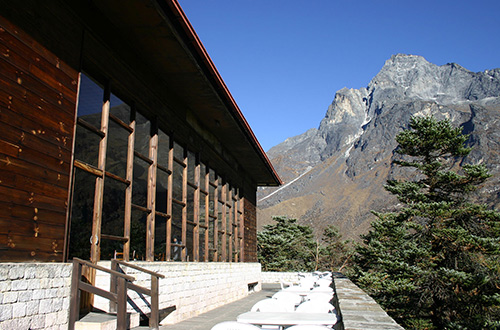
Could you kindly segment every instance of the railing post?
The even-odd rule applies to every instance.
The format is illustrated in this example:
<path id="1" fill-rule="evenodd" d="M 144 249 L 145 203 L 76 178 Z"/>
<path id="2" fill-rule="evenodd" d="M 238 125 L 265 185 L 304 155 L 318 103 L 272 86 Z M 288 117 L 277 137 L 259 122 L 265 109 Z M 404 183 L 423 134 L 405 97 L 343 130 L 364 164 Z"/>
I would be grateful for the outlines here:
<path id="1" fill-rule="evenodd" d="M 79 317 L 80 301 L 80 294 L 79 283 L 81 279 L 82 270 L 82 266 L 77 260 L 73 260 L 73 264 L 71 284 L 70 301 L 70 306 L 69 321 L 68 330 L 74 330 L 75 324 Z"/>
<path id="2" fill-rule="evenodd" d="M 117 330 L 126 330 L 127 326 L 127 296 L 126 279 L 121 277 L 120 276 L 117 280 Z"/>
<path id="3" fill-rule="evenodd" d="M 110 292 L 116 294 L 117 292 L 117 279 L 116 275 L 110 274 Z M 114 258 L 112 261 L 111 259 L 111 270 L 115 271 L 119 271 L 118 268 L 119 268 L 118 264 Z M 117 310 L 117 303 L 110 301 L 110 312 L 114 314 Z"/>
<path id="4" fill-rule="evenodd" d="M 152 329 L 157 330 L 159 327 L 159 292 L 158 294 L 159 287 L 158 282 L 159 284 L 159 280 L 157 276 L 152 275 L 151 278 L 151 316 L 149 320 L 149 327 Z"/>

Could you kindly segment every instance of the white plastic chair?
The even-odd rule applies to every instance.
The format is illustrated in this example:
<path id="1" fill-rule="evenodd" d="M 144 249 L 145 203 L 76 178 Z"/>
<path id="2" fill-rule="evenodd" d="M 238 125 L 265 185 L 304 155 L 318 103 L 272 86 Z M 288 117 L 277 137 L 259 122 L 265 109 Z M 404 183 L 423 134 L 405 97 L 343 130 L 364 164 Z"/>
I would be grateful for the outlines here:
<path id="1" fill-rule="evenodd" d="M 319 286 L 314 288 L 310 291 L 313 292 L 319 292 L 332 293 L 333 295 L 333 288 L 329 287 L 321 287 Z"/>
<path id="2" fill-rule="evenodd" d="M 261 329 L 257 326 L 251 324 L 236 322 L 238 321 L 226 321 L 219 323 L 212 327 L 211 330 L 259 330 Z"/>
<path id="3" fill-rule="evenodd" d="M 296 312 L 307 313 L 333 313 L 335 309 L 335 307 L 329 303 L 323 301 L 317 300 L 310 300 L 300 304 L 296 309 Z"/>
<path id="4" fill-rule="evenodd" d="M 331 330 L 332 328 L 322 325 L 296 325 L 289 327 L 285 330 L 327 330 L 325 329 Z"/>
<path id="5" fill-rule="evenodd" d="M 280 291 L 275 293 L 271 298 L 276 299 L 282 303 L 286 303 L 291 304 L 294 308 L 302 302 L 302 298 L 299 294 L 295 293 L 292 291 Z"/>
<path id="6" fill-rule="evenodd" d="M 307 301 L 312 300 L 316 300 L 325 302 L 329 303 L 333 297 L 333 294 L 329 294 L 324 292 L 313 292 L 309 294 L 305 297 L 306 302 Z"/>
<path id="7" fill-rule="evenodd" d="M 259 301 L 253 305 L 252 309 L 251 307 L 251 312 L 293 312 L 294 310 L 294 306 L 289 303 L 285 303 L 276 299 L 271 298 L 267 298 Z"/>
<path id="8" fill-rule="evenodd" d="M 314 277 L 310 276 L 302 278 L 300 278 L 299 282 L 300 284 L 298 285 L 304 289 L 310 289 L 314 287 L 316 281 Z"/>
<path id="9" fill-rule="evenodd" d="M 332 282 L 330 279 L 322 278 L 318 280 L 317 279 L 316 284 L 320 287 L 331 287 L 329 286 L 333 283 Z"/>

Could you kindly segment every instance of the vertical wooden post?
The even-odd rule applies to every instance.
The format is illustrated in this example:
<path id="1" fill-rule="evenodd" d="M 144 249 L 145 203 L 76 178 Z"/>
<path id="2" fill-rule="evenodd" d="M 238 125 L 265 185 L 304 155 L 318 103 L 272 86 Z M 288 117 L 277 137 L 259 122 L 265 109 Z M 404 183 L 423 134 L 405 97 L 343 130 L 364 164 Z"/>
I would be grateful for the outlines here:
<path id="1" fill-rule="evenodd" d="M 186 262 L 187 258 L 187 193 L 188 165 L 187 149 L 183 146 L 183 162 L 182 183 L 182 229 L 181 239 L 184 246 L 182 247 L 181 260 Z"/>
<path id="2" fill-rule="evenodd" d="M 134 150 L 135 146 L 135 139 L 136 115 L 136 111 L 135 106 L 131 106 L 130 123 L 129 125 L 132 130 L 128 137 L 127 163 L 126 174 L 126 178 L 129 182 L 125 192 L 125 201 L 124 224 L 124 237 L 128 239 L 128 240 L 124 245 L 123 251 L 124 255 L 124 260 L 129 262 L 130 254 L 130 243 L 131 239 L 130 235 L 131 229 L 131 213 L 133 181 Z"/>
<path id="3" fill-rule="evenodd" d="M 173 137 L 170 133 L 169 138 L 168 166 L 169 174 L 167 182 L 167 210 L 166 233 L 166 259 L 168 262 L 171 258 L 172 226 L 172 209 L 173 187 L 173 180 L 174 158 L 174 146 Z"/>
<path id="4" fill-rule="evenodd" d="M 126 310 L 127 304 L 127 298 L 126 279 L 121 277 L 117 277 L 117 300 L 118 298 L 117 307 L 117 330 L 127 330 L 127 314 Z"/>
<path id="5" fill-rule="evenodd" d="M 221 221 L 222 233 L 221 241 L 222 249 L 222 261 L 227 261 L 227 208 L 226 204 L 227 200 L 227 183 L 224 182 L 222 185 L 221 197 L 220 199 L 222 203 L 222 223 Z"/>
<path id="6" fill-rule="evenodd" d="M 113 274 L 110 274 L 110 292 L 116 294 L 117 292 L 117 287 L 118 283 L 117 280 L 117 276 Z M 119 272 L 119 266 L 116 260 L 114 259 L 112 260 L 111 261 L 111 270 Z M 117 311 L 117 303 L 110 300 L 110 312 L 112 313 L 116 313 Z"/>
<path id="7" fill-rule="evenodd" d="M 228 204 L 228 216 L 226 230 L 228 233 L 228 260 L 229 262 L 233 261 L 233 241 L 234 237 L 233 216 L 233 210 L 234 206 L 233 204 L 232 187 L 229 187 L 227 202 Z"/>
<path id="8" fill-rule="evenodd" d="M 245 198 L 240 195 L 240 237 L 241 235 L 240 244 L 240 259 L 242 263 L 246 260 L 245 251 L 245 217 L 244 213 L 245 203 Z M 240 193 L 241 195 L 241 190 Z"/>
<path id="9" fill-rule="evenodd" d="M 210 174 L 209 176 L 210 171 L 207 163 L 205 166 L 205 193 L 206 191 L 205 198 L 205 226 L 206 226 L 204 235 L 205 239 L 205 246 L 204 261 L 207 262 L 209 261 L 209 237 L 210 209 L 209 205 L 210 201 Z"/>
<path id="10" fill-rule="evenodd" d="M 105 177 L 104 174 L 96 179 L 94 201 L 92 235 L 90 240 L 91 244 L 91 257 L 90 259 L 92 263 L 96 263 L 100 258 L 100 253 L 102 214 L 104 187 L 104 181 Z M 110 84 L 108 83 L 104 91 L 101 119 L 101 131 L 104 135 L 99 144 L 98 165 L 98 169 L 104 173 L 105 169 L 109 120 L 110 98 Z M 95 270 L 90 270 L 91 274 L 88 279 L 93 285 L 95 276 Z"/>
<path id="11" fill-rule="evenodd" d="M 158 293 L 159 287 L 159 278 L 153 275 L 151 277 L 151 315 L 149 321 L 149 327 L 152 329 L 158 329 L 159 327 L 159 291 Z"/>
<path id="12" fill-rule="evenodd" d="M 214 206 L 214 231 L 213 235 L 214 249 L 214 261 L 219 261 L 218 237 L 218 221 L 219 217 L 218 214 L 219 194 L 218 189 L 219 191 L 219 181 L 217 173 L 215 173 L 214 184 L 215 185 L 214 190 L 214 202 L 213 200 Z"/>
<path id="13" fill-rule="evenodd" d="M 95 188 L 93 214 L 92 233 L 90 240 L 91 246 L 90 257 L 90 261 L 95 264 L 100 260 L 101 229 L 104 188 L 106 156 L 109 121 L 110 97 L 110 84 L 108 83 L 104 91 L 101 118 L 101 132 L 104 134 L 99 143 L 98 162 L 98 169 L 102 171 L 102 175 L 95 178 Z M 86 267 L 83 272 L 84 276 L 90 284 L 94 284 L 95 280 L 96 272 L 94 268 Z M 94 294 L 85 294 L 85 299 L 83 308 L 88 311 L 93 304 Z"/>
<path id="14" fill-rule="evenodd" d="M 158 134 L 157 121 L 155 120 L 151 122 L 151 135 L 149 147 L 149 157 L 152 162 L 148 169 L 147 207 L 150 211 L 147 218 L 146 259 L 148 261 L 154 261 L 155 223 L 156 190 L 156 180 L 158 145 Z"/>
<path id="15" fill-rule="evenodd" d="M 82 274 L 81 264 L 77 260 L 73 260 L 73 265 L 71 283 L 70 302 L 69 321 L 68 330 L 74 330 L 75 326 L 75 322 L 79 319 L 80 305 L 80 293 L 79 284 Z"/>
<path id="16" fill-rule="evenodd" d="M 193 261 L 198 262 L 199 260 L 199 248 L 200 250 L 199 241 L 199 226 L 200 216 L 199 218 L 200 210 L 200 165 L 199 154 L 197 153 L 195 157 L 194 179 L 194 183 L 196 187 L 194 191 L 193 215 L 194 219 L 193 220 L 195 224 L 193 230 Z"/>

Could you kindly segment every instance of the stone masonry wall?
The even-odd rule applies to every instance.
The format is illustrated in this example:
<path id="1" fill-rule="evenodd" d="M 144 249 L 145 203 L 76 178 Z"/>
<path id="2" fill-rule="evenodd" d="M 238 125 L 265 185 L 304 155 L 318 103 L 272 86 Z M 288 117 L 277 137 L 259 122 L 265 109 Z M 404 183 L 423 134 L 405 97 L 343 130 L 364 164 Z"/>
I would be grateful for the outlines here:
<path id="1" fill-rule="evenodd" d="M 59 330 L 68 329 L 68 316 L 72 265 L 60 263 L 0 263 L 0 329 L 29 329 L 33 330 L 38 329 Z"/>
<path id="2" fill-rule="evenodd" d="M 261 290 L 261 265 L 257 263 L 208 263 L 156 262 L 152 263 L 148 262 L 137 261 L 131 263 L 141 267 L 167 276 L 159 281 L 159 298 L 160 310 L 167 308 L 172 311 L 160 324 L 172 324 L 188 318 L 193 317 L 210 310 L 245 297 L 249 294 L 250 290 Z M 142 273 L 130 268 L 123 267 L 127 274 L 137 278 L 133 283 L 150 289 L 150 275 Z M 145 313 L 149 313 L 149 297 L 140 297 L 134 291 L 129 291 L 129 296 L 138 309 Z M 98 271 L 96 281 L 98 287 L 109 290 L 109 275 Z M 108 300 L 95 296 L 95 307 L 104 310 L 109 310 Z M 109 269 L 110 261 L 103 261 L 98 264 Z M 249 284 L 258 282 L 257 286 L 249 288 Z M 133 307 L 129 304 L 129 311 L 134 311 Z"/>

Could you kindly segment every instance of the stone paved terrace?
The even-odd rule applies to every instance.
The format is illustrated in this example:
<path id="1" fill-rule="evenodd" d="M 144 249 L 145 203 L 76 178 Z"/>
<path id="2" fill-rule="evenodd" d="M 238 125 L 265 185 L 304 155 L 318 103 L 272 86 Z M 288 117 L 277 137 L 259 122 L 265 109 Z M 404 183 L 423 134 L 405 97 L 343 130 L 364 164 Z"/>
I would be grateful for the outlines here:
<path id="1" fill-rule="evenodd" d="M 341 274 L 335 275 L 335 286 L 338 300 L 336 306 L 340 311 L 343 322 L 336 325 L 333 330 L 405 330 L 399 325 L 370 297 L 362 290 Z M 272 296 L 273 293 L 279 291 L 280 285 L 276 283 L 263 283 L 261 291 L 250 294 L 248 297 L 236 301 L 184 321 L 171 325 L 162 326 L 160 330 L 209 330 L 216 324 L 220 322 L 234 320 L 240 314 L 250 310 L 254 303 L 258 301 Z"/>

